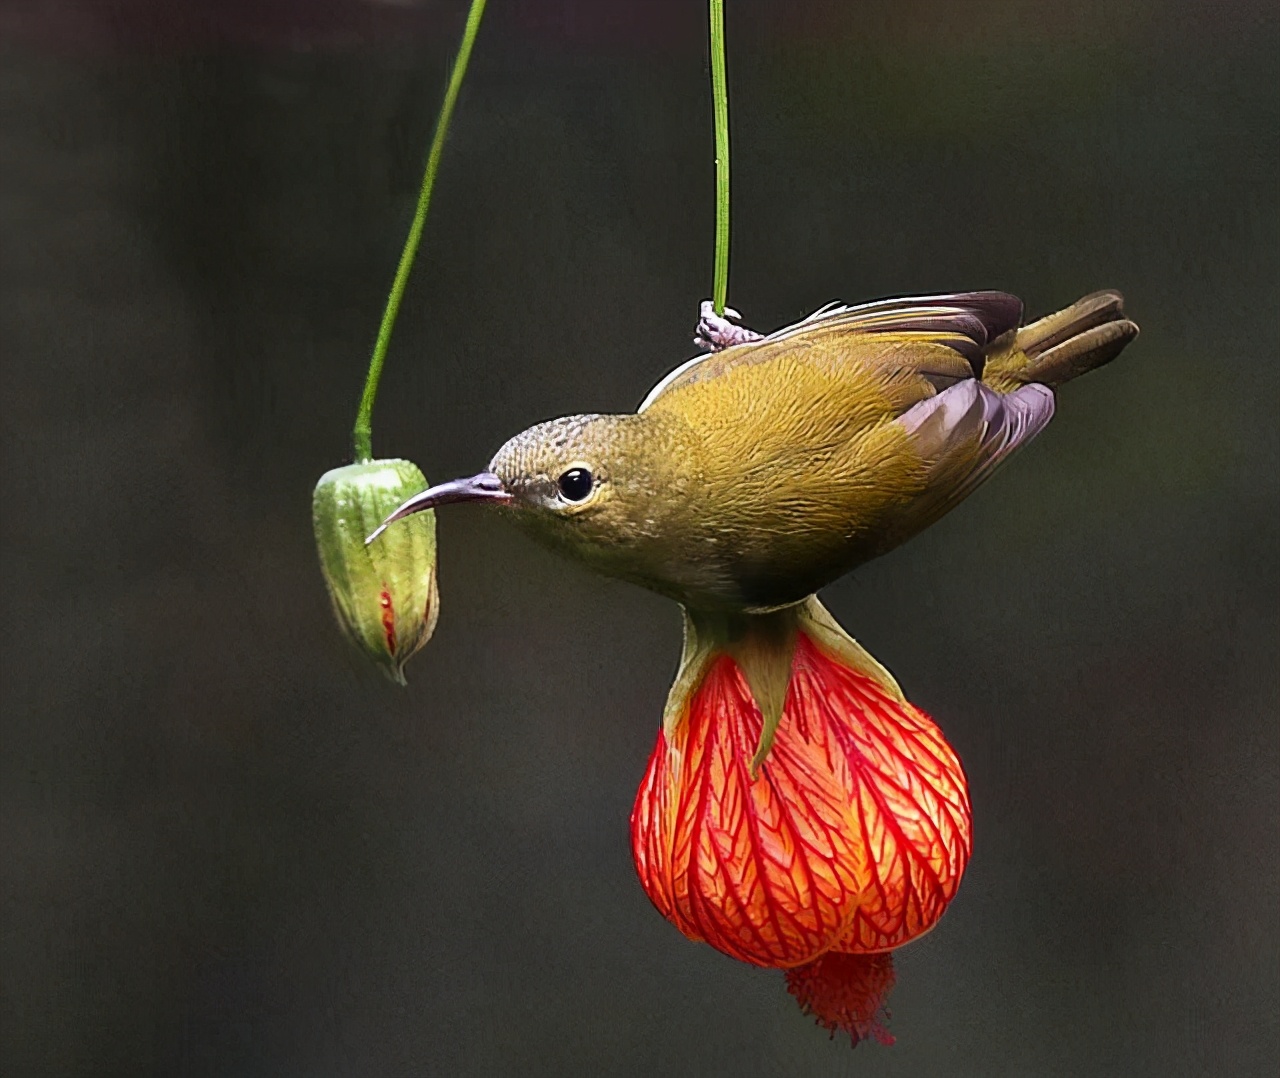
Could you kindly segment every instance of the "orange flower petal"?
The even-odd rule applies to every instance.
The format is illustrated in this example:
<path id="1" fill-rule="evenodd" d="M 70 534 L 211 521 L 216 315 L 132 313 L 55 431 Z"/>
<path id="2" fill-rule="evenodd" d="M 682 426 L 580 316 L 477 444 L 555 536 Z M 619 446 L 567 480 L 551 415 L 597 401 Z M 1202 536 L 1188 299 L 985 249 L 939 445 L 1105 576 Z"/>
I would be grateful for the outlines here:
<path id="1" fill-rule="evenodd" d="M 787 712 L 828 725 L 844 753 L 854 779 L 850 799 L 859 835 L 859 875 L 867 884 L 849 935 L 838 944 L 838 950 L 861 952 L 887 951 L 923 934 L 935 924 L 955 894 L 971 852 L 971 810 L 961 761 L 926 713 L 889 695 L 877 682 L 831 659 L 802 634 L 798 639 Z"/>
<path id="2" fill-rule="evenodd" d="M 670 741 L 661 733 L 639 792 L 632 818 L 633 853 L 642 883 L 657 908 L 689 938 L 705 941 L 730 956 L 762 966 L 792 966 L 812 960 L 848 933 L 862 883 L 856 873 L 861 861 L 849 806 L 850 773 L 829 728 L 819 725 L 801 735 L 795 722 L 783 718 L 772 751 L 754 783 L 748 768 L 760 734 L 761 717 L 739 668 L 725 655 L 713 662 Z"/>
<path id="3" fill-rule="evenodd" d="M 728 655 L 717 658 L 710 666 L 670 739 L 660 733 L 631 815 L 633 854 L 642 883 L 658 910 L 691 939 L 704 940 L 728 955 L 762 966 L 793 967 L 809 963 L 827 951 L 870 952 L 889 950 L 929 930 L 954 895 L 971 849 L 970 811 L 963 770 L 938 729 L 921 711 L 889 695 L 876 681 L 827 655 L 802 632 L 797 637 L 791 682 L 773 747 L 753 783 L 749 764 L 760 734 L 761 716 L 739 667 Z"/>

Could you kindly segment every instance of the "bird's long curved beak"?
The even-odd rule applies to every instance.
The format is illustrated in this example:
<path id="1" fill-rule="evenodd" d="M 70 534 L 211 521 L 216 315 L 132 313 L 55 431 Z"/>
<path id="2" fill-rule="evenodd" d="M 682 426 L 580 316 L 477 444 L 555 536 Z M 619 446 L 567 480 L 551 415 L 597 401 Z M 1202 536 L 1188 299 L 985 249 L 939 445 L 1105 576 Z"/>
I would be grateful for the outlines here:
<path id="1" fill-rule="evenodd" d="M 365 540 L 365 545 L 372 543 L 393 523 L 410 515 L 442 505 L 459 502 L 488 502 L 502 504 L 511 502 L 514 498 L 505 488 L 501 479 L 493 473 L 483 472 L 471 477 L 453 480 L 434 486 L 408 499 L 387 516 L 383 521 Z"/>

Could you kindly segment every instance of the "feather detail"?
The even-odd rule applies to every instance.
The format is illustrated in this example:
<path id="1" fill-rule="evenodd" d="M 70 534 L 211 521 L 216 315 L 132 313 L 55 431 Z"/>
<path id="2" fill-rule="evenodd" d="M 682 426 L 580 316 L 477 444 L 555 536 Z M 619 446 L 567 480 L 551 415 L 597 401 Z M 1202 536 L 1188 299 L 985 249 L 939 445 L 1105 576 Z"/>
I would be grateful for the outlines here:
<path id="1" fill-rule="evenodd" d="M 738 365 L 771 361 L 792 348 L 822 346 L 832 338 L 850 335 L 887 336 L 918 344 L 946 346 L 961 361 L 962 371 L 949 371 L 950 378 L 981 376 L 984 353 L 989 344 L 1018 326 L 1023 311 L 1021 300 L 1004 292 L 986 291 L 882 300 L 855 306 L 833 304 L 817 310 L 802 320 L 757 340 L 730 347 L 708 355 L 695 357 L 676 368 L 655 385 L 636 411 L 643 412 L 673 389 L 717 377 Z"/>
<path id="2" fill-rule="evenodd" d="M 765 344 L 815 332 L 914 334 L 943 343 L 959 352 L 980 370 L 981 357 L 987 345 L 1019 325 L 1023 309 L 1022 301 L 1006 292 L 985 291 L 881 300 L 854 306 L 828 305 L 797 323 L 768 335 L 759 343 Z"/>
<path id="3" fill-rule="evenodd" d="M 1042 431 L 1055 414 L 1054 391 L 1041 384 L 1024 385 L 1009 394 L 1001 394 L 972 379 L 955 386 L 911 408 L 897 421 L 906 431 L 915 449 L 929 465 L 925 487 L 888 536 L 893 544 L 919 532 L 951 510 L 991 476 L 1018 449 Z"/>
<path id="4" fill-rule="evenodd" d="M 1041 353 L 1023 374 L 1023 380 L 1057 386 L 1108 363 L 1117 356 L 1138 333 L 1136 324 L 1127 320 L 1119 320 L 1092 327 L 1076 336 Z"/>
<path id="5" fill-rule="evenodd" d="M 982 378 L 987 384 L 998 391 L 1008 393 L 1027 383 L 1039 383 L 1055 388 L 1072 379 L 1106 364 L 1116 357 L 1138 333 L 1138 326 L 1124 316 L 1122 295 L 1113 289 L 1089 294 L 1070 306 L 1024 327 L 1002 347 L 994 349 L 988 358 Z"/>
<path id="6" fill-rule="evenodd" d="M 1124 320 L 1123 296 L 1115 290 L 1102 290 L 1083 297 L 1068 307 L 1038 320 L 1020 329 L 1016 337 L 1015 347 L 1032 360 L 1047 351 L 1090 329 L 1112 322 Z"/>

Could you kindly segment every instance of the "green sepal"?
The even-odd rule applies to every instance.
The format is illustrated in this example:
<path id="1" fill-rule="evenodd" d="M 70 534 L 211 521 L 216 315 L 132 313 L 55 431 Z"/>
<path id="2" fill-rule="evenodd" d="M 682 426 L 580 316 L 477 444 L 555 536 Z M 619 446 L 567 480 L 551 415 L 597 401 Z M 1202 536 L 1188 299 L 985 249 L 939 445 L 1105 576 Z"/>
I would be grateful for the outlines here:
<path id="1" fill-rule="evenodd" d="M 684 718 L 689 702 L 700 687 L 717 649 L 717 638 L 714 631 L 699 630 L 698 619 L 687 609 L 682 607 L 683 619 L 683 647 L 679 668 L 669 692 L 664 710 L 663 728 L 669 739 Z"/>
<path id="2" fill-rule="evenodd" d="M 684 647 L 679 671 L 670 691 L 664 715 L 664 727 L 669 735 L 686 714 L 688 702 L 696 692 L 716 656 L 723 653 L 730 655 L 741 670 L 762 717 L 762 728 L 756 751 L 751 762 L 751 775 L 754 780 L 772 745 L 785 703 L 794 651 L 796 619 L 795 608 L 764 614 L 731 614 L 684 610 Z"/>
<path id="3" fill-rule="evenodd" d="M 664 728 L 669 737 L 686 713 L 689 701 L 698 690 L 713 660 L 720 654 L 729 654 L 741 670 L 762 717 L 761 731 L 750 766 L 753 781 L 767 758 L 781 720 L 790 684 L 797 632 L 803 632 L 815 645 L 836 660 L 876 681 L 897 699 L 905 699 L 893 676 L 843 629 L 813 595 L 801 604 L 762 614 L 731 614 L 684 610 L 684 644 L 681 663 L 664 711 Z"/>
<path id="4" fill-rule="evenodd" d="M 365 538 L 403 501 L 428 487 L 424 475 L 411 461 L 393 459 L 364 462 L 331 470 L 320 478 L 313 495 L 313 520 L 320 563 L 337 620 L 350 640 L 373 660 L 397 683 L 405 684 L 403 669 L 407 659 L 430 639 L 438 616 L 436 523 L 433 510 L 418 513 L 395 525 L 375 544 L 365 546 Z"/>
<path id="5" fill-rule="evenodd" d="M 905 702 L 906 698 L 892 674 L 840 626 L 815 595 L 810 597 L 797 608 L 798 614 L 797 626 L 823 651 L 850 668 L 869 677 L 880 685 L 898 701 Z"/>

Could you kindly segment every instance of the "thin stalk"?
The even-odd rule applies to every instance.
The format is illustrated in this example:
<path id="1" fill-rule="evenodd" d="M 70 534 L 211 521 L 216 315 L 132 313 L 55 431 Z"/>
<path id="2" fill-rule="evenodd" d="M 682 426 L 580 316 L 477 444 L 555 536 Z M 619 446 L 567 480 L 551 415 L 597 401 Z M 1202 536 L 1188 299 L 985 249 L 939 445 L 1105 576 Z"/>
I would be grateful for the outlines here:
<path id="1" fill-rule="evenodd" d="M 353 431 L 353 448 L 356 462 L 372 460 L 371 439 L 371 415 L 394 325 L 420 241 L 448 128 L 466 71 L 487 0 L 472 0 L 458 53 L 453 65 L 428 155 L 415 212 L 388 298 L 373 351 Z"/>
<path id="2" fill-rule="evenodd" d="M 715 255 L 712 298 L 716 314 L 723 316 L 726 307 L 729 257 L 729 145 L 728 102 L 724 34 L 724 0 L 709 0 L 711 70 L 715 140 L 716 191 Z"/>

